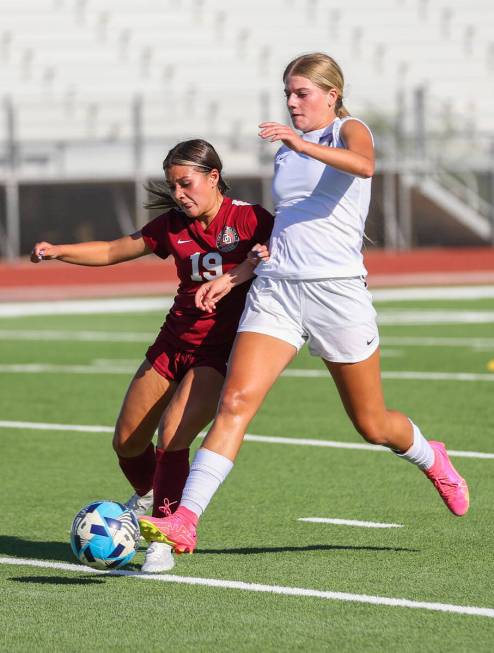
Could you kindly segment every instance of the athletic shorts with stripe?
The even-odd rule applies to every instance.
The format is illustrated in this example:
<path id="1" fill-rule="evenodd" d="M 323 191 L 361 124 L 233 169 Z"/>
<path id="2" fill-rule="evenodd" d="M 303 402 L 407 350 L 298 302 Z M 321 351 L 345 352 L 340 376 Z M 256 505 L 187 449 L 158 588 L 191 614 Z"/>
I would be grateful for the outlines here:
<path id="1" fill-rule="evenodd" d="M 316 280 L 294 280 L 257 277 L 249 291 L 239 326 L 238 332 L 254 332 L 269 335 L 292 344 L 298 350 L 307 342 L 311 354 L 331 362 L 344 363 L 360 362 L 368 358 L 379 347 L 379 336 L 376 320 L 376 312 L 372 304 L 372 298 L 363 277 Z"/>

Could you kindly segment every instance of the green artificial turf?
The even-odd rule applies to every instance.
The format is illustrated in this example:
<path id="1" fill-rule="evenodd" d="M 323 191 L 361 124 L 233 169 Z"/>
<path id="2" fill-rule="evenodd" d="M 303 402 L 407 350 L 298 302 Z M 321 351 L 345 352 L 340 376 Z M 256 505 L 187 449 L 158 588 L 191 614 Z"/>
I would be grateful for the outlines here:
<path id="1" fill-rule="evenodd" d="M 491 532 L 494 459 L 454 458 L 454 463 L 469 481 L 472 503 L 470 512 L 461 520 L 450 515 L 430 484 L 418 470 L 388 452 L 246 442 L 231 475 L 213 500 L 200 524 L 198 550 L 194 555 L 179 557 L 172 575 L 227 580 L 479 607 L 494 608 Z M 0 650 L 13 651 L 301 651 L 473 651 L 492 651 L 494 619 L 406 608 L 164 582 L 128 577 L 97 575 L 36 566 L 0 564 Z M 159 313 L 116 315 L 56 316 L 0 319 L 0 364 L 42 364 L 95 367 L 120 364 L 120 371 L 109 374 L 55 370 L 39 373 L 0 371 L 0 420 L 112 427 L 129 380 L 162 319 Z M 1 519 L 0 524 L 0 557 L 75 563 L 68 541 L 70 523 L 78 509 L 96 498 L 127 500 L 130 491 L 116 464 L 109 433 L 83 433 L 2 426 L 0 432 Z M 388 379 L 383 380 L 387 404 L 410 415 L 428 436 L 443 439 L 451 449 L 494 453 L 492 397 L 494 382 L 485 381 Z M 344 413 L 329 375 L 316 378 L 282 377 L 248 428 L 253 434 L 361 443 Z M 492 324 L 382 325 L 383 370 L 488 374 L 487 363 L 494 358 L 494 345 L 386 345 L 386 338 L 427 337 L 494 338 Z M 80 342 L 66 336 L 58 340 L 1 338 L 3 331 L 113 331 L 141 334 L 138 342 Z M 382 311 L 423 310 L 493 311 L 494 301 L 382 303 Z M 324 517 L 403 524 L 401 529 L 368 529 L 297 521 L 302 517 Z M 303 351 L 290 367 L 324 371 L 322 364 Z M 138 570 L 145 554 L 141 548 L 129 568 Z"/>

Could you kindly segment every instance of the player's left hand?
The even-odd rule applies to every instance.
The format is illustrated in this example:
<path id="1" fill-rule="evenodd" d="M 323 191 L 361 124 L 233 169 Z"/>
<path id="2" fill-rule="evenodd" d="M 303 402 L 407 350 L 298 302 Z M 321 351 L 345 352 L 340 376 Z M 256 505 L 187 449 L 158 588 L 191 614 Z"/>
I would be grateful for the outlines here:
<path id="1" fill-rule="evenodd" d="M 291 127 L 275 122 L 264 122 L 259 125 L 260 130 L 259 135 L 261 138 L 270 142 L 274 142 L 280 140 L 288 147 L 296 152 L 301 152 L 306 143 Z"/>
<path id="2" fill-rule="evenodd" d="M 268 247 L 264 244 L 260 244 L 258 243 L 251 248 L 247 255 L 247 262 L 255 268 L 259 263 L 268 261 L 270 256 Z"/>

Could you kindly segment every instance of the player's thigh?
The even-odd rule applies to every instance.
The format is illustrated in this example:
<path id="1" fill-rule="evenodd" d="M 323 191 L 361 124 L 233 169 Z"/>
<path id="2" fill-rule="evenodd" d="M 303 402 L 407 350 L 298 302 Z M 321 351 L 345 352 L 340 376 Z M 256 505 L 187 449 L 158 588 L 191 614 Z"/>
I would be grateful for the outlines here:
<path id="1" fill-rule="evenodd" d="M 381 380 L 380 357 L 380 352 L 378 348 L 372 355 L 363 361 L 352 363 L 336 363 L 323 360 L 331 374 L 337 387 L 343 404 L 349 416 L 356 425 L 373 420 L 384 419 L 386 411 Z"/>
<path id="2" fill-rule="evenodd" d="M 245 412 L 248 416 L 254 414 L 262 402 L 267 393 L 283 370 L 297 354 L 297 348 L 292 344 L 284 340 L 262 333 L 243 331 L 238 334 L 230 357 L 227 374 L 222 393 L 219 412 L 224 411 Z"/>
<path id="3" fill-rule="evenodd" d="M 177 385 L 160 374 L 154 369 L 149 361 L 144 360 L 134 376 L 127 391 L 117 420 L 114 439 L 114 447 L 124 446 L 131 441 L 134 445 L 143 444 L 149 444 L 157 428 L 163 413 L 174 394 Z"/>
<path id="4" fill-rule="evenodd" d="M 192 367 L 186 374 L 178 386 L 163 415 L 160 423 L 158 441 L 160 446 L 170 451 L 188 448 L 197 435 L 214 417 L 224 380 L 224 376 L 217 370 L 208 366 Z"/>

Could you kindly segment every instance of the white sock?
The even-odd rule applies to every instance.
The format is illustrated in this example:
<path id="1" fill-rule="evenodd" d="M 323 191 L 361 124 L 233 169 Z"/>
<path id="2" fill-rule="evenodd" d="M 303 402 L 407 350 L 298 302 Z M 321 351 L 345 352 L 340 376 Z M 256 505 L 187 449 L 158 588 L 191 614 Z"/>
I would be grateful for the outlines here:
<path id="1" fill-rule="evenodd" d="M 427 470 L 434 464 L 434 451 L 427 440 L 423 436 L 419 428 L 410 420 L 413 430 L 413 444 L 406 452 L 400 453 L 394 452 L 399 456 L 418 466 L 422 470 Z"/>
<path id="2" fill-rule="evenodd" d="M 233 467 L 233 462 L 229 459 L 219 454 L 204 448 L 198 449 L 191 465 L 190 472 L 186 484 L 184 488 L 180 505 L 184 506 L 195 513 L 199 518 L 204 511 L 215 493 Z"/>

